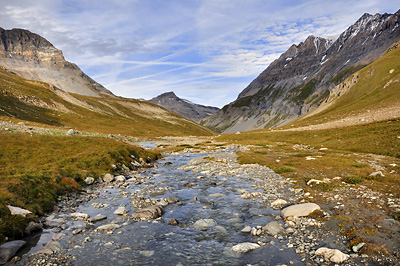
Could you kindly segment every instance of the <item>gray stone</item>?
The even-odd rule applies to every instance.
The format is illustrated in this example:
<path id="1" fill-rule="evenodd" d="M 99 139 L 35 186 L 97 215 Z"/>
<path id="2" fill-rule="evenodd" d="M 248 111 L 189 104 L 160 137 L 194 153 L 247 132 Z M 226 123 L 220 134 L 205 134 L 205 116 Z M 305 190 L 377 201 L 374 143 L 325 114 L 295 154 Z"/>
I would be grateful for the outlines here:
<path id="1" fill-rule="evenodd" d="M 215 220 L 213 219 L 201 219 L 199 220 L 198 220 L 194 223 L 193 228 L 196 230 L 205 231 L 212 227 L 216 226 L 217 224 Z"/>
<path id="2" fill-rule="evenodd" d="M 121 226 L 117 224 L 105 224 L 107 225 L 103 225 L 96 228 L 98 229 L 95 230 L 106 231 L 110 231 L 120 228 Z"/>
<path id="3" fill-rule="evenodd" d="M 60 218 L 55 218 L 55 216 L 54 215 L 50 215 L 50 216 L 46 218 L 45 223 L 46 226 L 51 227 L 60 227 L 65 223 L 64 219 Z"/>
<path id="4" fill-rule="evenodd" d="M 88 214 L 82 213 L 71 213 L 70 216 L 75 219 L 80 220 L 87 220 L 90 216 Z"/>
<path id="5" fill-rule="evenodd" d="M 143 221 L 153 219 L 155 219 L 162 216 L 165 212 L 162 206 L 151 206 L 146 208 L 140 209 L 138 209 L 131 215 L 132 219 Z"/>
<path id="6" fill-rule="evenodd" d="M 54 253 L 59 252 L 61 249 L 61 244 L 59 242 L 55 241 L 51 241 L 46 244 L 45 249 L 49 249 L 50 250 Z"/>
<path id="7" fill-rule="evenodd" d="M 67 131 L 66 134 L 67 135 L 73 135 L 78 134 L 78 132 L 72 129 L 71 129 Z"/>
<path id="8" fill-rule="evenodd" d="M 275 221 L 273 221 L 262 227 L 262 231 L 267 234 L 273 236 L 281 234 L 285 231 L 282 225 L 279 223 Z"/>
<path id="9" fill-rule="evenodd" d="M 256 249 L 260 248 L 260 245 L 255 243 L 245 242 L 236 245 L 232 247 L 232 250 L 239 253 L 246 253 Z"/>
<path id="10" fill-rule="evenodd" d="M 320 210 L 321 209 L 320 206 L 314 203 L 302 203 L 304 204 L 300 204 L 292 205 L 283 209 L 281 212 L 281 216 L 284 218 L 289 217 L 298 217 L 307 216 L 311 213 L 316 210 Z"/>
<path id="11" fill-rule="evenodd" d="M 5 264 L 9 259 L 13 257 L 20 248 L 26 244 L 26 242 L 22 240 L 17 240 L 13 241 L 7 242 L 0 246 L 0 264 Z"/>
<path id="12" fill-rule="evenodd" d="M 32 221 L 31 221 L 25 229 L 24 232 L 29 235 L 34 232 L 37 231 L 43 230 L 42 229 L 43 227 L 41 223 L 36 223 Z"/>
<path id="13" fill-rule="evenodd" d="M 107 183 L 114 181 L 114 176 L 108 173 L 103 176 L 103 181 L 105 182 L 109 182 Z"/>
<path id="14" fill-rule="evenodd" d="M 287 201 L 282 199 L 278 199 L 276 200 L 271 203 L 271 207 L 273 208 L 277 208 L 287 204 Z"/>
<path id="15" fill-rule="evenodd" d="M 94 217 L 88 219 L 88 221 L 94 223 L 92 222 L 97 222 L 101 220 L 103 220 L 107 218 L 107 216 L 100 214 L 99 214 Z"/>
<path id="16" fill-rule="evenodd" d="M 352 247 L 353 252 L 358 253 L 358 251 L 366 244 L 363 242 L 361 243 L 359 243 L 359 244 Z"/>
<path id="17" fill-rule="evenodd" d="M 118 206 L 118 209 L 114 211 L 114 214 L 120 215 L 124 215 L 128 213 L 129 212 L 124 206 L 120 206 L 119 208 Z"/>
<path id="18" fill-rule="evenodd" d="M 32 213 L 32 212 L 28 210 L 17 207 L 11 206 L 12 205 L 7 205 L 7 206 L 11 213 L 11 215 L 20 215 L 24 217 L 27 217 L 25 216 Z"/>
<path id="19" fill-rule="evenodd" d="M 250 226 L 246 226 L 240 231 L 243 233 L 250 233 L 252 229 Z"/>

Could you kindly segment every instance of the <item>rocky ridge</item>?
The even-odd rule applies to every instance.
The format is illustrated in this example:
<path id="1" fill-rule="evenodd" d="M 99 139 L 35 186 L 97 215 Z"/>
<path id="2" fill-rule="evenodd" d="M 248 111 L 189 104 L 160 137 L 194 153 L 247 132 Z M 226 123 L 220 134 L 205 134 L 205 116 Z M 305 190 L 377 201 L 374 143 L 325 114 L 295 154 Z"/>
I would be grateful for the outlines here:
<path id="1" fill-rule="evenodd" d="M 364 14 L 359 20 L 340 35 L 336 40 L 332 40 L 320 37 L 310 36 L 303 42 L 297 45 L 293 45 L 276 60 L 243 90 L 235 101 L 229 104 L 213 115 L 205 119 L 201 123 L 218 131 L 227 133 L 279 126 L 313 110 L 328 98 L 331 90 L 346 77 L 362 67 L 378 59 L 400 36 L 400 10 L 394 14 L 378 14 L 374 15 Z"/>
<path id="2" fill-rule="evenodd" d="M 205 106 L 193 103 L 187 100 L 177 97 L 174 92 L 167 92 L 160 95 L 147 101 L 159 105 L 186 118 L 187 118 L 196 122 L 199 122 L 206 117 L 208 117 L 220 109 L 216 107 Z"/>
<path id="3" fill-rule="evenodd" d="M 56 48 L 48 41 L 44 38 L 27 30 L 21 29 L 6 30 L 0 27 L 0 65 L 9 70 L 27 79 L 43 81 L 51 84 L 64 91 L 83 95 L 100 97 L 103 96 L 114 97 L 111 92 L 85 74 L 77 65 L 65 60 L 62 51 Z"/>

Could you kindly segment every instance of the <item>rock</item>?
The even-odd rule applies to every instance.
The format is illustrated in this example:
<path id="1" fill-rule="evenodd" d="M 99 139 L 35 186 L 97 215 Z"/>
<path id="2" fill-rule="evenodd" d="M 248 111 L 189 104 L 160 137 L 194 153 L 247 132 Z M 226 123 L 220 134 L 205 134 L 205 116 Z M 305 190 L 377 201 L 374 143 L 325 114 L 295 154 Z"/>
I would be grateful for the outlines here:
<path id="1" fill-rule="evenodd" d="M 210 194 L 209 196 L 218 198 L 221 197 L 226 196 L 224 194 L 220 193 L 213 193 L 215 194 Z"/>
<path id="2" fill-rule="evenodd" d="M 120 215 L 124 215 L 128 213 L 129 211 L 123 206 L 121 206 L 117 208 L 118 209 L 114 211 L 114 214 Z"/>
<path id="3" fill-rule="evenodd" d="M 260 245 L 255 243 L 245 242 L 236 245 L 232 247 L 232 250 L 239 253 L 246 253 L 256 249 L 260 248 Z"/>
<path id="4" fill-rule="evenodd" d="M 179 225 L 179 221 L 173 218 L 174 219 L 172 219 L 167 223 L 170 225 Z"/>
<path id="5" fill-rule="evenodd" d="M 352 248 L 353 252 L 358 253 L 358 251 L 366 244 L 363 242 L 361 243 L 357 244 L 359 245 L 352 246 Z"/>
<path id="6" fill-rule="evenodd" d="M 84 231 L 82 230 L 84 229 L 79 228 L 74 230 L 73 230 L 72 234 L 75 235 L 79 234 Z"/>
<path id="7" fill-rule="evenodd" d="M 326 183 L 324 181 L 316 179 L 312 179 L 308 181 L 307 184 L 308 186 L 312 186 L 314 184 L 318 185 L 318 184 L 322 183 Z"/>
<path id="8" fill-rule="evenodd" d="M 271 203 L 271 207 L 274 208 L 280 207 L 287 204 L 287 201 L 282 199 L 277 199 Z"/>
<path id="9" fill-rule="evenodd" d="M 45 225 L 49 227 L 60 227 L 65 223 L 64 219 L 60 218 L 55 218 L 55 216 L 53 215 L 49 215 L 51 216 L 46 217 L 45 221 Z"/>
<path id="10" fill-rule="evenodd" d="M 52 235 L 52 239 L 53 241 L 57 241 L 61 239 L 66 235 L 62 233 L 60 233 Z"/>
<path id="11" fill-rule="evenodd" d="M 215 229 L 216 230 L 222 233 L 226 234 L 227 232 L 226 228 L 225 228 L 221 226 L 218 226 L 218 225 L 214 227 Z"/>
<path id="12" fill-rule="evenodd" d="M 154 255 L 154 251 L 152 250 L 144 250 L 139 252 L 141 256 L 142 255 L 146 257 L 149 257 Z"/>
<path id="13" fill-rule="evenodd" d="M 126 178 L 122 175 L 119 175 L 115 177 L 115 181 L 118 182 L 125 182 Z"/>
<path id="14" fill-rule="evenodd" d="M 205 231 L 212 227 L 216 226 L 217 224 L 215 220 L 213 219 L 200 219 L 195 222 L 193 226 L 195 230 Z"/>
<path id="15" fill-rule="evenodd" d="M 284 218 L 289 217 L 298 217 L 307 216 L 311 213 L 316 210 L 320 210 L 321 209 L 320 206 L 314 203 L 302 203 L 304 204 L 300 204 L 292 205 L 283 209 L 281 212 L 281 216 Z"/>
<path id="16" fill-rule="evenodd" d="M 95 230 L 106 231 L 110 231 L 120 228 L 121 226 L 117 224 L 105 224 L 107 225 L 103 225 L 96 228 L 98 229 Z"/>
<path id="17" fill-rule="evenodd" d="M 240 231 L 243 233 L 250 233 L 252 229 L 250 226 L 246 226 Z"/>
<path id="18" fill-rule="evenodd" d="M 88 185 L 90 185 L 94 183 L 95 181 L 96 180 L 92 177 L 88 177 L 85 179 L 85 183 Z"/>
<path id="19" fill-rule="evenodd" d="M 153 219 L 155 219 L 162 216 L 165 212 L 162 206 L 151 206 L 146 208 L 140 209 L 138 209 L 131 215 L 132 219 L 143 221 Z"/>
<path id="20" fill-rule="evenodd" d="M 251 197 L 251 193 L 247 192 L 243 193 L 240 197 L 240 198 L 245 199 L 250 199 Z"/>
<path id="21" fill-rule="evenodd" d="M 268 234 L 269 235 L 273 236 L 281 234 L 285 231 L 282 225 L 279 223 L 275 221 L 269 223 L 263 227 L 262 226 L 262 231 Z"/>
<path id="22" fill-rule="evenodd" d="M 7 205 L 7 206 L 11 213 L 11 215 L 20 215 L 24 217 L 27 217 L 25 216 L 32 213 L 32 212 L 28 210 L 17 207 L 11 206 L 12 205 Z"/>
<path id="23" fill-rule="evenodd" d="M 41 223 L 36 223 L 32 221 L 31 221 L 25 229 L 25 231 L 24 229 L 25 234 L 29 235 L 34 232 L 37 231 L 43 230 L 42 229 L 43 227 Z"/>
<path id="24" fill-rule="evenodd" d="M 103 181 L 106 182 L 110 183 L 110 182 L 114 181 L 114 176 L 108 173 L 103 176 Z"/>
<path id="25" fill-rule="evenodd" d="M 55 241 L 51 241 L 46 244 L 45 249 L 49 249 L 50 250 L 54 253 L 59 252 L 61 249 L 61 244 L 59 242 Z"/>
<path id="26" fill-rule="evenodd" d="M 87 220 L 90 216 L 88 214 L 82 213 L 71 213 L 70 216 L 75 219 L 80 220 Z"/>
<path id="27" fill-rule="evenodd" d="M 343 253 L 339 250 L 335 249 L 331 249 L 323 247 L 321 248 L 319 248 L 315 253 L 315 255 L 319 255 L 324 257 L 325 259 L 335 263 L 341 263 L 345 261 L 349 258 L 349 255 Z"/>
<path id="28" fill-rule="evenodd" d="M 71 129 L 67 131 L 66 134 L 67 135 L 73 135 L 78 134 L 78 132 L 72 129 Z"/>
<path id="29" fill-rule="evenodd" d="M 179 202 L 179 198 L 175 197 L 167 197 L 166 200 L 168 203 L 169 204 L 173 204 Z"/>
<path id="30" fill-rule="evenodd" d="M 0 246 L 0 264 L 5 264 L 9 259 L 13 257 L 20 248 L 26 244 L 26 242 L 22 240 L 17 240 L 13 241 L 7 242 Z"/>
<path id="31" fill-rule="evenodd" d="M 385 175 L 381 172 L 383 171 L 377 171 L 372 173 L 368 176 L 370 176 L 374 177 L 379 176 L 384 177 Z"/>
<path id="32" fill-rule="evenodd" d="M 99 214 L 94 217 L 88 219 L 88 221 L 93 223 L 94 222 L 95 222 L 106 219 L 107 217 L 107 216 L 100 214 Z"/>

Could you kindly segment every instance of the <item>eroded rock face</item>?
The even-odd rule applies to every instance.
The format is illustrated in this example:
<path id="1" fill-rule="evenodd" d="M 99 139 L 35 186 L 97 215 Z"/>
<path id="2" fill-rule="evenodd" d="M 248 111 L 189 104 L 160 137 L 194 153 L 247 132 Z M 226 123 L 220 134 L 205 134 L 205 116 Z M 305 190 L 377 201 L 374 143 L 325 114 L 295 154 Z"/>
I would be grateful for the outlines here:
<path id="1" fill-rule="evenodd" d="M 111 92 L 82 72 L 78 66 L 65 60 L 62 51 L 56 48 L 48 41 L 44 38 L 27 30 L 21 29 L 4 30 L 3 28 L 0 28 L 0 65 L 12 71 L 25 78 L 29 79 L 38 80 L 49 83 L 66 92 L 71 92 L 83 95 L 94 96 L 102 96 L 100 95 L 114 96 Z"/>

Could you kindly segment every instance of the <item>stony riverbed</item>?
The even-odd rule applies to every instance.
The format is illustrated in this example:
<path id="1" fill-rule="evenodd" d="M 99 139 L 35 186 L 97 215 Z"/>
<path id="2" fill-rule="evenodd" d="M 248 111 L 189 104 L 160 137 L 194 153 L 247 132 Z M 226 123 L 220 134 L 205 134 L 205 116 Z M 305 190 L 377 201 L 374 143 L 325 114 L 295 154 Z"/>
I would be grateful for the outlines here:
<path id="1" fill-rule="evenodd" d="M 228 265 L 335 265 L 328 257 L 317 253 L 318 248 L 325 247 L 342 251 L 347 265 L 363 265 L 369 259 L 353 254 L 349 257 L 343 237 L 339 233 L 325 230 L 323 221 L 306 217 L 294 218 L 281 216 L 281 208 L 295 204 L 304 196 L 303 190 L 296 188 L 289 180 L 260 165 L 238 165 L 235 150 L 239 148 L 231 146 L 211 151 L 188 149 L 181 152 L 172 152 L 164 154 L 164 159 L 158 162 L 155 167 L 125 178 L 120 176 L 111 182 L 96 183 L 81 194 L 65 198 L 58 206 L 58 210 L 44 219 L 45 229 L 41 234 L 31 237 L 31 242 L 10 265 Z M 325 218 L 329 218 L 329 213 L 324 213 Z"/>

